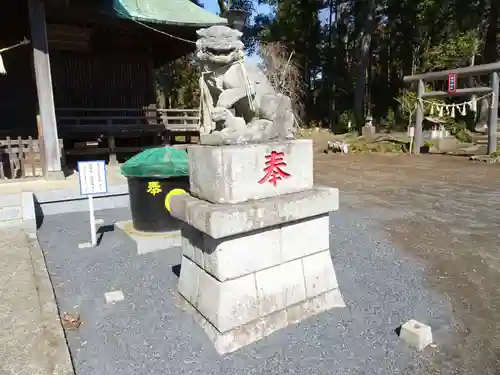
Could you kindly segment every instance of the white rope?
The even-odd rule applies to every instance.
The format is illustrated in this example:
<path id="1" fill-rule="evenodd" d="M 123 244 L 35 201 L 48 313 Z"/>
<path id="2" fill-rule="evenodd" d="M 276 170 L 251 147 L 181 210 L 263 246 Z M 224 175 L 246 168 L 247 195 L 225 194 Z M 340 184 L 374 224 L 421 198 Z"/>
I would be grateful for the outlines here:
<path id="1" fill-rule="evenodd" d="M 425 103 L 437 105 L 447 107 L 458 106 L 470 103 L 471 101 L 472 100 L 461 102 L 463 103 L 448 104 L 444 104 L 438 103 L 431 101 L 420 98 L 422 99 L 419 100 L 423 103 Z M 492 92 L 489 93 L 484 95 L 480 97 L 475 99 L 477 101 L 481 100 L 490 96 L 493 96 L 494 93 Z"/>
<path id="2" fill-rule="evenodd" d="M 160 30 L 146 24 L 133 18 L 128 14 L 125 13 L 114 7 L 113 9 L 118 13 L 130 20 L 146 28 L 174 39 L 189 43 L 196 44 L 194 41 L 179 37 Z"/>
<path id="3" fill-rule="evenodd" d="M 23 41 L 13 45 L 0 49 L 0 74 L 3 75 L 7 74 L 3 60 L 2 56 L 1 54 L 10 50 L 29 43 L 29 41 L 25 38 Z"/>
<path id="4" fill-rule="evenodd" d="M 445 111 L 447 116 L 450 116 L 451 118 L 455 118 L 455 108 L 457 108 L 460 114 L 463 116 L 466 114 L 466 105 L 474 112 L 478 111 L 477 110 L 477 102 L 481 100 L 492 96 L 491 105 L 495 105 L 495 96 L 493 92 L 490 92 L 480 97 L 460 103 L 447 104 L 443 103 L 438 103 L 433 101 L 427 100 L 420 98 L 415 104 L 415 110 L 420 102 L 420 104 L 423 108 L 425 104 L 430 104 L 430 116 L 434 116 L 434 109 L 438 110 L 437 116 L 440 118 L 444 117 Z"/>
<path id="5" fill-rule="evenodd" d="M 255 92 L 254 91 L 253 86 L 248 76 L 244 63 L 244 52 L 240 50 L 240 54 L 238 62 L 239 65 L 242 73 L 243 79 L 245 83 L 245 90 L 249 103 L 251 112 L 252 111 L 255 115 L 259 115 L 255 112 L 257 112 L 257 108 Z"/>
<path id="6" fill-rule="evenodd" d="M 7 72 L 4 65 L 2 56 L 1 55 L 0 53 L 0 74 L 3 75 L 7 74 Z"/>

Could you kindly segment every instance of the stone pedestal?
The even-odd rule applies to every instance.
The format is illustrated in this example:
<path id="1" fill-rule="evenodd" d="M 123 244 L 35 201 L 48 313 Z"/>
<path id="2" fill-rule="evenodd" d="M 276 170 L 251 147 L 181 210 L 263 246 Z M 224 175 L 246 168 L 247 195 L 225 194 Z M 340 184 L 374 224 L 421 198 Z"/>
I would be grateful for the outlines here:
<path id="1" fill-rule="evenodd" d="M 362 129 L 362 136 L 367 137 L 373 137 L 376 133 L 376 127 L 371 124 L 365 124 Z"/>
<path id="2" fill-rule="evenodd" d="M 214 203 L 234 203 L 265 198 L 310 189 L 313 185 L 313 153 L 312 140 L 291 140 L 291 141 L 239 146 L 195 146 L 189 147 L 189 167 L 190 189 L 191 194 L 201 199 Z M 273 176 L 266 177 L 267 173 L 266 169 L 273 160 L 280 164 L 279 168 L 284 173 L 275 175 L 277 181 L 273 181 Z"/>
<path id="3" fill-rule="evenodd" d="M 198 321 L 210 337 L 219 353 L 231 352 L 262 338 L 281 328 L 332 308 L 345 306 L 338 285 L 329 249 L 329 212 L 338 210 L 338 189 L 312 186 L 312 144 L 308 141 L 291 141 L 276 144 L 214 147 L 194 146 L 189 148 L 192 190 L 198 197 L 185 194 L 171 199 L 171 214 L 187 224 L 181 230 L 182 261 L 178 288 L 180 293 L 194 308 Z M 266 179 L 261 183 L 267 154 L 282 153 L 282 169 L 290 176 L 273 182 Z M 236 202 L 232 204 L 210 202 Z"/>

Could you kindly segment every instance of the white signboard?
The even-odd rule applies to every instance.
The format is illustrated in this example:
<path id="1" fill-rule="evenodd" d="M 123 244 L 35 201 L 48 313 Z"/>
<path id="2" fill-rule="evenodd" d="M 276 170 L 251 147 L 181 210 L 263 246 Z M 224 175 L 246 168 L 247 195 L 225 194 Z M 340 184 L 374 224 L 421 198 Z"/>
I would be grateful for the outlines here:
<path id="1" fill-rule="evenodd" d="M 99 160 L 97 161 L 82 161 L 78 162 L 78 167 L 80 191 L 81 195 L 88 197 L 89 206 L 91 242 L 89 243 L 80 244 L 79 247 L 82 248 L 93 247 L 97 246 L 96 220 L 94 214 L 93 195 L 100 194 L 104 194 L 108 192 L 105 160 Z"/>
<path id="2" fill-rule="evenodd" d="M 414 137 L 415 129 L 413 126 L 410 126 L 408 130 L 408 136 L 410 137 Z"/>
<path id="3" fill-rule="evenodd" d="M 108 190 L 106 174 L 106 166 L 104 160 L 99 160 L 97 161 L 82 161 L 78 162 L 78 167 L 80 190 L 81 195 L 87 196 L 99 194 L 105 194 Z"/>

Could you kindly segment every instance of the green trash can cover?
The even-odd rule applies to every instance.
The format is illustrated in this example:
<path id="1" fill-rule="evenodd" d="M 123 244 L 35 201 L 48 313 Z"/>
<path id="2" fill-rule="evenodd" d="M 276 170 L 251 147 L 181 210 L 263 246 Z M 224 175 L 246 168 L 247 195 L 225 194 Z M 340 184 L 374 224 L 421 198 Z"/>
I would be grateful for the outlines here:
<path id="1" fill-rule="evenodd" d="M 133 157 L 126 162 L 121 167 L 121 173 L 127 177 L 151 177 L 166 178 L 173 177 L 188 176 L 188 156 L 187 151 L 169 147 L 163 147 L 161 148 L 156 148 L 148 149 Z"/>

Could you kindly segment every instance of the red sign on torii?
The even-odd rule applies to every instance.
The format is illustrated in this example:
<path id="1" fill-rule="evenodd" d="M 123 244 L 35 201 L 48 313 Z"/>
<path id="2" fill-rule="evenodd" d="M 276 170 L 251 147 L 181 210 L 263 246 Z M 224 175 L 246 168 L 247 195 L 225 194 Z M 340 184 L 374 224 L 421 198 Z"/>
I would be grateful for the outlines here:
<path id="1" fill-rule="evenodd" d="M 457 88 L 457 74 L 455 73 L 450 73 L 448 76 L 448 90 L 447 90 L 449 94 L 453 94 L 456 92 Z"/>

